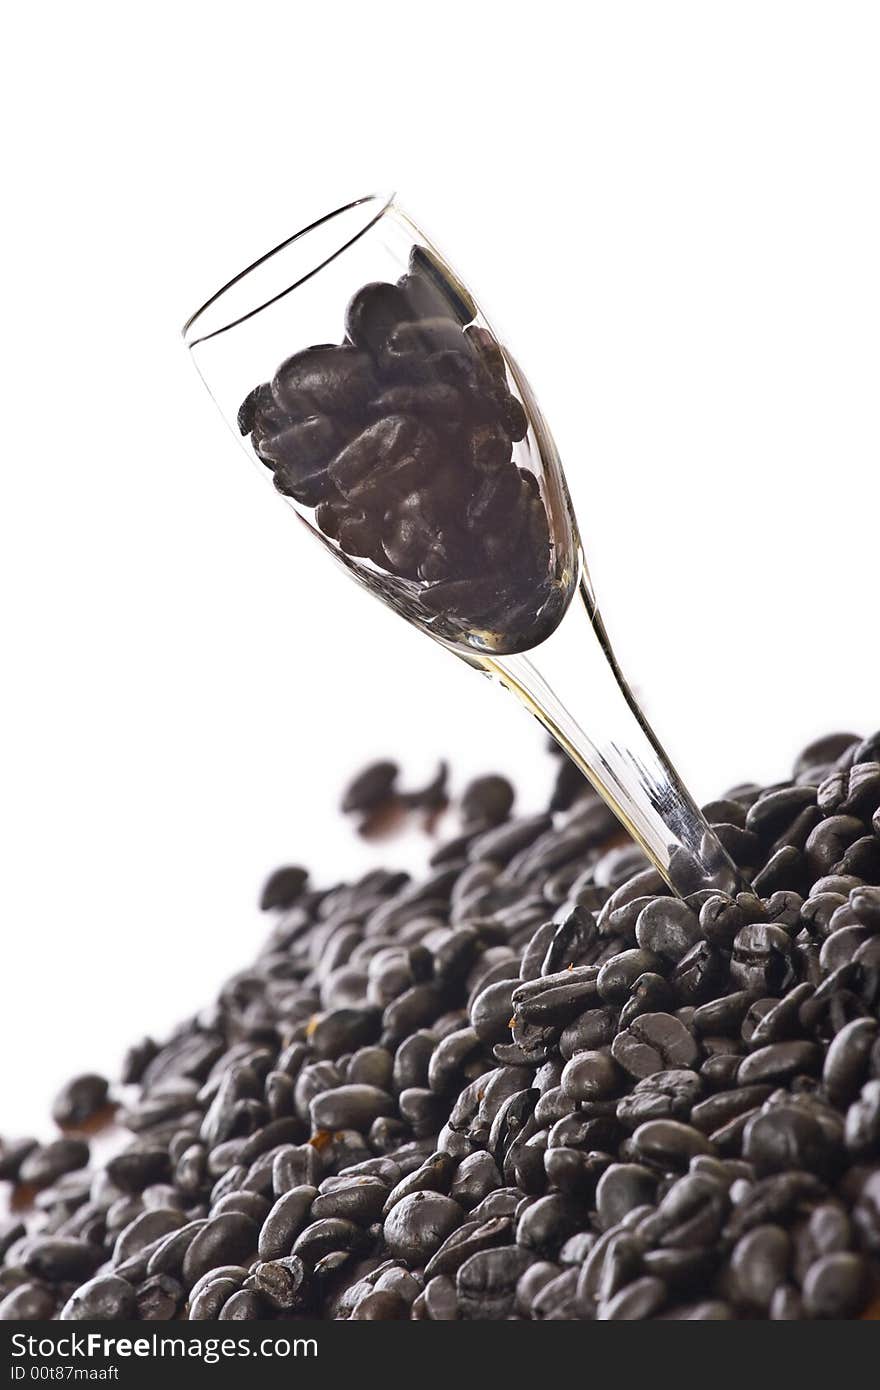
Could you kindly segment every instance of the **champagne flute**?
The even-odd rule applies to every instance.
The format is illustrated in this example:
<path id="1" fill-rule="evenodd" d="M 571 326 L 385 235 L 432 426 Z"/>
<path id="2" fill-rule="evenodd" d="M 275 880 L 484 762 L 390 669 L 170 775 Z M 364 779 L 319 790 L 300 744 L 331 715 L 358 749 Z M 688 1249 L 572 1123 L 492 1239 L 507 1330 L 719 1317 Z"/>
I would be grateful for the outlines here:
<path id="1" fill-rule="evenodd" d="M 559 455 L 524 373 L 455 272 L 392 197 L 370 196 L 338 208 L 295 234 L 231 280 L 187 320 L 183 336 L 207 388 L 257 464 L 310 532 L 359 582 L 451 652 L 511 690 L 550 732 L 606 801 L 675 893 L 686 896 L 701 890 L 736 892 L 746 886 L 648 725 L 614 658 L 592 588 Z"/>

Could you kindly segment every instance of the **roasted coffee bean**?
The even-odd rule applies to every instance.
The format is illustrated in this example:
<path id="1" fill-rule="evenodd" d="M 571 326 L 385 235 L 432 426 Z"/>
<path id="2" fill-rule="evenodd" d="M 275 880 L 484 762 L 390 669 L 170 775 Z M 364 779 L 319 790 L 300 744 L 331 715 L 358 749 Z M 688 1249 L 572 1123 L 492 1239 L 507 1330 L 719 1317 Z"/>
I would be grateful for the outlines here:
<path id="1" fill-rule="evenodd" d="M 846 1113 L 845 1128 L 845 1142 L 847 1150 L 857 1158 L 866 1158 L 880 1150 L 880 1079 L 866 1082 L 859 1096 L 850 1105 Z"/>
<path id="2" fill-rule="evenodd" d="M 64 1138 L 30 1149 L 23 1157 L 18 1166 L 18 1178 L 23 1183 L 39 1187 L 48 1186 L 66 1173 L 83 1168 L 89 1162 L 89 1146 L 84 1140 Z"/>
<path id="3" fill-rule="evenodd" d="M 172 1208 L 161 1207 L 146 1210 L 137 1215 L 132 1222 L 121 1231 L 115 1243 L 113 1253 L 114 1264 L 118 1267 L 133 1256 L 167 1237 L 169 1233 L 177 1231 L 184 1227 L 187 1223 L 186 1217 L 182 1211 Z"/>
<path id="4" fill-rule="evenodd" d="M 474 1000 L 469 1011 L 470 1023 L 480 1041 L 489 1044 L 510 1041 L 510 1026 L 513 1013 L 512 997 L 515 987 L 515 980 L 502 980 L 483 989 Z"/>
<path id="5" fill-rule="evenodd" d="M 857 1316 L 864 1305 L 868 1283 L 867 1267 L 863 1256 L 848 1251 L 825 1255 L 810 1266 L 803 1283 L 803 1301 L 807 1316 L 815 1318 L 849 1318 Z"/>
<path id="6" fill-rule="evenodd" d="M 380 1178 L 363 1175 L 338 1180 L 338 1184 L 317 1196 L 311 1206 L 311 1217 L 316 1220 L 331 1217 L 338 1217 L 366 1227 L 381 1215 L 389 1190 L 387 1185 Z"/>
<path id="7" fill-rule="evenodd" d="M 488 775 L 472 780 L 465 789 L 460 800 L 460 811 L 463 822 L 469 827 L 489 828 L 505 822 L 512 811 L 515 795 L 514 788 L 507 778 L 497 775 Z"/>
<path id="8" fill-rule="evenodd" d="M 113 1183 L 123 1191 L 133 1193 L 141 1192 L 151 1184 L 164 1181 L 170 1172 L 170 1164 L 167 1149 L 158 1145 L 145 1145 L 132 1147 L 117 1155 L 108 1162 L 107 1171 Z"/>
<path id="9" fill-rule="evenodd" d="M 638 1016 L 626 1030 L 618 1034 L 612 1046 L 612 1055 L 619 1065 L 632 1076 L 643 1078 L 659 1071 L 677 1068 L 689 1069 L 695 1066 L 699 1058 L 699 1049 L 692 1035 L 678 1019 L 667 1013 L 650 1013 Z"/>
<path id="10" fill-rule="evenodd" d="M 762 794 L 748 809 L 745 822 L 746 828 L 756 834 L 762 844 L 770 845 L 786 830 L 805 807 L 815 804 L 817 790 L 809 786 L 790 786 Z"/>
<path id="11" fill-rule="evenodd" d="M 653 1318 L 666 1302 L 667 1294 L 666 1286 L 662 1280 L 653 1276 L 644 1276 L 623 1288 L 608 1301 L 599 1305 L 596 1317 L 600 1320 L 641 1320 Z"/>
<path id="12" fill-rule="evenodd" d="M 842 1028 L 831 1041 L 825 1056 L 822 1074 L 822 1082 L 830 1101 L 841 1109 L 845 1109 L 857 1096 L 865 1079 L 870 1058 L 880 1033 L 877 1022 L 869 1017 L 854 1020 Z"/>
<path id="13" fill-rule="evenodd" d="M 651 951 L 642 949 L 634 949 L 621 952 L 610 959 L 600 968 L 596 982 L 599 994 L 604 1002 L 611 1004 L 620 1004 L 624 1003 L 635 981 L 641 976 L 647 973 L 662 973 L 663 967 L 661 959 Z"/>
<path id="14" fill-rule="evenodd" d="M 254 1289 L 265 1303 L 281 1313 L 297 1307 L 303 1300 L 306 1286 L 306 1272 L 304 1264 L 298 1256 L 291 1255 L 276 1260 L 259 1262 L 253 1267 L 252 1278 Z"/>
<path id="15" fill-rule="evenodd" d="M 341 806 L 344 813 L 363 813 L 370 812 L 389 800 L 393 794 L 399 771 L 397 764 L 390 761 L 382 761 L 371 764 L 362 770 L 350 783 L 343 795 Z"/>
<path id="16" fill-rule="evenodd" d="M 359 1300 L 351 1315 L 352 1320 L 398 1320 L 409 1317 L 409 1306 L 395 1291 L 374 1289 Z"/>
<path id="17" fill-rule="evenodd" d="M 640 1125 L 650 1120 L 667 1119 L 686 1119 L 697 1104 L 704 1090 L 703 1084 L 696 1073 L 687 1069 L 660 1070 L 637 1082 L 633 1090 L 616 1104 L 616 1119 L 626 1130 L 633 1131 Z"/>
<path id="18" fill-rule="evenodd" d="M 25 1281 L 0 1300 L 0 1321 L 44 1321 L 52 1318 L 56 1308 L 56 1298 L 44 1285 Z"/>
<path id="19" fill-rule="evenodd" d="M 304 1185 L 316 1186 L 320 1176 L 322 1164 L 318 1149 L 311 1144 L 297 1146 L 284 1146 L 273 1155 L 271 1174 L 271 1187 L 275 1196 L 279 1197 L 293 1188 Z"/>
<path id="20" fill-rule="evenodd" d="M 189 1302 L 188 1321 L 211 1321 L 218 1320 L 226 1303 L 239 1291 L 244 1273 L 242 1269 L 240 1278 L 221 1275 L 209 1278 L 201 1287 L 191 1293 Z"/>
<path id="21" fill-rule="evenodd" d="M 616 1034 L 618 1018 L 618 1011 L 609 1005 L 599 1009 L 589 1009 L 565 1027 L 560 1035 L 558 1044 L 561 1057 L 569 1061 L 576 1053 L 590 1050 L 597 1051 L 611 1044 Z"/>
<path id="22" fill-rule="evenodd" d="M 469 1221 L 452 1231 L 425 1266 L 425 1279 L 429 1280 L 438 1275 L 453 1277 L 464 1262 L 476 1252 L 511 1243 L 514 1226 L 508 1217 L 498 1217 L 485 1222 Z"/>
<path id="23" fill-rule="evenodd" d="M 656 1189 L 656 1178 L 650 1170 L 638 1164 L 623 1163 L 610 1165 L 600 1177 L 596 1193 L 596 1203 L 599 1219 L 603 1229 L 607 1230 L 623 1219 L 629 1211 L 652 1200 Z"/>
<path id="24" fill-rule="evenodd" d="M 317 1095 L 310 1103 L 311 1122 L 314 1130 L 332 1130 L 350 1128 L 365 1131 L 377 1117 L 391 1113 L 393 1109 L 392 1097 L 386 1092 L 370 1085 L 344 1085 Z"/>
<path id="25" fill-rule="evenodd" d="M 737 1073 L 738 1084 L 744 1085 L 786 1082 L 799 1073 L 814 1074 L 818 1069 L 821 1055 L 818 1047 L 814 1043 L 798 1041 L 771 1044 L 758 1050 L 742 1060 Z"/>
<path id="26" fill-rule="evenodd" d="M 23 1267 L 27 1273 L 50 1284 L 59 1284 L 69 1281 L 78 1281 L 89 1278 L 103 1261 L 103 1253 L 100 1248 L 85 1241 L 75 1239 L 46 1236 L 29 1240 L 22 1262 Z"/>
<path id="27" fill-rule="evenodd" d="M 655 1211 L 638 1221 L 638 1231 L 642 1239 L 665 1248 L 684 1249 L 713 1247 L 720 1234 L 728 1206 L 726 1182 L 721 1182 L 713 1175 L 697 1172 L 691 1172 L 673 1182 Z M 710 1161 L 700 1155 L 693 1163 Z"/>
<path id="28" fill-rule="evenodd" d="M 108 1083 L 105 1078 L 96 1074 L 84 1074 L 73 1079 L 62 1089 L 56 1097 L 52 1107 L 52 1117 L 59 1126 L 78 1126 L 92 1118 L 106 1103 L 108 1094 Z"/>
<path id="29" fill-rule="evenodd" d="M 556 1255 L 564 1241 L 575 1231 L 578 1223 L 576 1209 L 570 1199 L 558 1193 L 551 1193 L 536 1200 L 522 1215 L 516 1226 L 516 1241 L 521 1247 L 533 1251 L 536 1255 L 550 1257 Z"/>
<path id="30" fill-rule="evenodd" d="M 619 1093 L 622 1086 L 622 1074 L 614 1059 L 607 1052 L 585 1051 L 576 1054 L 566 1065 L 562 1074 L 562 1091 L 576 1101 L 590 1101 L 607 1099 Z"/>
<path id="31" fill-rule="evenodd" d="M 823 1183 L 811 1174 L 797 1171 L 790 1171 L 755 1182 L 737 1205 L 727 1225 L 727 1232 L 732 1239 L 736 1239 L 742 1234 L 760 1224 L 778 1217 L 786 1217 L 799 1203 L 824 1197 L 827 1191 Z"/>
<path id="32" fill-rule="evenodd" d="M 60 1320 L 108 1321 L 129 1319 L 134 1316 L 136 1305 L 135 1289 L 128 1282 L 114 1275 L 99 1275 L 79 1287 L 66 1302 L 59 1315 Z"/>
<path id="33" fill-rule="evenodd" d="M 17 1181 L 21 1166 L 27 1156 L 38 1148 L 37 1141 L 31 1138 L 24 1138 L 16 1140 L 8 1140 L 0 1137 L 0 1181 Z"/>
<path id="34" fill-rule="evenodd" d="M 260 910 L 288 909 L 293 906 L 303 893 L 308 880 L 308 871 L 299 866 L 283 866 L 272 873 L 264 884 L 260 899 Z"/>
<path id="35" fill-rule="evenodd" d="M 216 1266 L 229 1263 L 233 1264 L 250 1257 L 256 1250 L 258 1229 L 253 1221 L 241 1213 L 229 1212 L 209 1220 L 206 1226 L 197 1232 L 185 1254 L 182 1267 L 183 1281 L 186 1287 L 191 1289 L 198 1280 Z"/>
<path id="36" fill-rule="evenodd" d="M 436 1276 L 427 1282 L 423 1294 L 413 1303 L 411 1316 L 416 1318 L 419 1301 L 423 1300 L 424 1314 L 428 1319 L 444 1321 L 457 1319 L 459 1315 L 455 1285 L 451 1279 L 445 1276 Z"/>
<path id="37" fill-rule="evenodd" d="M 849 895 L 849 905 L 854 916 L 863 925 L 875 931 L 880 932 L 880 887 L 860 886 L 853 888 Z"/>
<path id="38" fill-rule="evenodd" d="M 456 1276 L 456 1287 L 459 1309 L 463 1318 L 499 1320 L 506 1319 L 513 1309 L 519 1280 L 532 1260 L 532 1255 L 515 1245 L 474 1253 L 459 1269 Z"/>
<path id="39" fill-rule="evenodd" d="M 501 1175 L 492 1157 L 487 1153 L 479 1151 L 465 1157 L 458 1166 L 450 1191 L 451 1195 L 465 1211 L 470 1211 L 492 1192 L 502 1186 Z"/>
<path id="40" fill-rule="evenodd" d="M 146 1274 L 150 1277 L 161 1274 L 179 1275 L 187 1250 L 198 1232 L 206 1225 L 206 1218 L 191 1221 L 169 1232 L 159 1240 L 158 1245 L 151 1241 L 149 1247 L 151 1251 L 146 1267 Z M 221 1214 L 215 1207 L 211 1215 Z"/>
<path id="41" fill-rule="evenodd" d="M 463 1212 L 457 1202 L 436 1192 L 418 1191 L 402 1198 L 389 1211 L 384 1224 L 384 1238 L 390 1254 L 406 1260 L 414 1267 L 423 1267 L 450 1233 L 461 1223 Z"/>
<path id="42" fill-rule="evenodd" d="M 669 977 L 670 983 L 681 1004 L 688 1006 L 697 1006 L 719 992 L 726 982 L 728 971 L 726 959 L 718 949 L 705 940 L 693 946 L 674 966 Z"/>
<path id="43" fill-rule="evenodd" d="M 218 1315 L 220 1320 L 249 1320 L 260 1319 L 265 1314 L 265 1306 L 259 1295 L 252 1289 L 242 1288 L 233 1293 L 224 1303 Z"/>
<path id="44" fill-rule="evenodd" d="M 388 1194 L 381 1213 L 387 1216 L 395 1205 L 403 1199 L 417 1192 L 432 1192 L 447 1193 L 456 1165 L 455 1160 L 447 1153 L 438 1151 L 406 1173 Z"/>
<path id="45" fill-rule="evenodd" d="M 711 1153 L 711 1146 L 697 1129 L 675 1120 L 659 1119 L 645 1122 L 634 1131 L 632 1142 L 635 1152 L 640 1159 L 658 1164 L 666 1169 L 686 1167 L 695 1155 Z"/>
<path id="46" fill-rule="evenodd" d="M 307 1267 L 317 1271 L 317 1267 L 324 1257 L 333 1254 L 343 1254 L 347 1256 L 364 1248 L 366 1241 L 364 1233 L 354 1223 L 337 1218 L 325 1218 L 307 1225 L 297 1238 L 291 1253 L 299 1257 Z"/>
<path id="47" fill-rule="evenodd" d="M 731 1254 L 731 1271 L 736 1295 L 744 1304 L 765 1312 L 778 1286 L 784 1282 L 791 1256 L 790 1240 L 786 1232 L 778 1225 L 757 1225 L 738 1241 Z"/>
<path id="48" fill-rule="evenodd" d="M 177 1279 L 165 1274 L 160 1274 L 149 1278 L 135 1290 L 135 1315 L 137 1319 L 147 1321 L 164 1321 L 174 1319 L 184 1299 L 185 1295 L 182 1286 Z"/>
<path id="49" fill-rule="evenodd" d="M 843 857 L 846 851 L 864 832 L 863 822 L 852 816 L 838 815 L 829 817 L 819 823 L 811 833 L 806 843 L 805 852 L 809 865 L 815 876 L 832 872 Z"/>
<path id="50" fill-rule="evenodd" d="M 641 911 L 636 922 L 636 937 L 639 947 L 671 961 L 678 961 L 701 939 L 702 935 L 698 917 L 682 900 L 661 898 L 652 900 Z"/>
<path id="51" fill-rule="evenodd" d="M 753 992 L 776 993 L 782 988 L 790 974 L 791 939 L 783 928 L 766 923 L 751 923 L 740 930 L 734 939 L 730 970 L 731 979 L 739 989 Z"/>
<path id="52" fill-rule="evenodd" d="M 638 978 L 633 985 L 628 998 L 620 1011 L 619 1024 L 621 1029 L 625 1029 L 641 1014 L 661 1012 L 674 1008 L 676 1002 L 673 989 L 664 978 L 656 974 L 646 973 Z"/>
<path id="53" fill-rule="evenodd" d="M 804 1108 L 779 1104 L 754 1116 L 746 1124 L 743 1135 L 743 1157 L 754 1164 L 758 1173 L 781 1172 L 796 1168 L 807 1168 L 820 1174 L 825 1173 L 836 1158 L 836 1146 L 817 1118 Z"/>
<path id="54" fill-rule="evenodd" d="M 263 1223 L 259 1233 L 258 1252 L 261 1260 L 272 1260 L 289 1254 L 298 1235 L 306 1224 L 309 1212 L 318 1194 L 314 1187 L 303 1185 L 287 1191 L 277 1199 Z"/>
<path id="55" fill-rule="evenodd" d="M 450 1033 L 439 1043 L 432 1053 L 428 1069 L 427 1079 L 430 1090 L 439 1095 L 447 1094 L 456 1088 L 465 1065 L 480 1049 L 480 1040 L 475 1030 L 469 1027 Z"/>

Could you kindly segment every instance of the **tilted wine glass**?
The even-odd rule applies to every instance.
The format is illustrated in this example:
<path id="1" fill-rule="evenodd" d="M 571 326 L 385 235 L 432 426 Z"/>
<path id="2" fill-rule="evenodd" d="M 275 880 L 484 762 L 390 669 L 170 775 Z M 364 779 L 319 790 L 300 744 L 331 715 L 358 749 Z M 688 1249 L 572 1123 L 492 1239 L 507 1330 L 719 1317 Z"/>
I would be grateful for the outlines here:
<path id="1" fill-rule="evenodd" d="M 363 585 L 456 655 L 513 691 L 588 777 L 675 892 L 684 896 L 706 887 L 731 892 L 743 888 L 738 872 L 662 750 L 618 668 L 595 601 L 558 453 L 526 378 L 453 270 L 393 199 L 371 196 L 340 208 L 300 231 L 230 281 L 187 321 L 183 335 L 209 391 L 250 452 L 305 525 Z"/>

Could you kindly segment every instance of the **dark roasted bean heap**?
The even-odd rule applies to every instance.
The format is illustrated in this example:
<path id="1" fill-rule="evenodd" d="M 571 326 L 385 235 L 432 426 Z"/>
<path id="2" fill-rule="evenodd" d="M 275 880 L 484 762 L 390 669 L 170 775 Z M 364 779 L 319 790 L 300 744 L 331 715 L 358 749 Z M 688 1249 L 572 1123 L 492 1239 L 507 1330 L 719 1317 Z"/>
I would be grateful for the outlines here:
<path id="1" fill-rule="evenodd" d="M 70 1130 L 106 1103 L 106 1083 L 93 1075 L 70 1082 L 54 1105 L 64 1138 L 0 1142 L 0 1176 L 35 1190 L 33 1215 L 0 1223 L 0 1318 L 638 1319 L 817 1319 L 877 1315 L 880 1255 L 880 739 L 838 735 L 805 749 L 788 783 L 737 787 L 706 808 L 755 892 L 673 899 L 590 791 L 573 783 L 564 812 L 511 819 L 513 790 L 503 778 L 478 779 L 461 798 L 462 833 L 435 851 L 425 880 L 383 871 L 322 891 L 298 868 L 271 878 L 263 903 L 278 915 L 257 961 L 225 984 L 217 1000 L 160 1045 L 146 1038 L 129 1051 L 114 1098 L 131 1139 L 101 1170 L 88 1171 L 89 1144 Z"/>
<path id="2" fill-rule="evenodd" d="M 504 357 L 490 332 L 476 323 L 476 307 L 433 257 L 416 245 L 408 272 L 396 284 L 375 282 L 362 287 L 347 305 L 344 342 L 307 347 L 282 363 L 272 380 L 253 389 L 239 410 L 239 426 L 273 476 L 277 490 L 313 512 L 316 527 L 348 557 L 370 561 L 380 575 L 398 582 L 395 600 L 409 614 L 454 640 L 469 633 L 496 652 L 528 649 L 554 629 L 565 608 L 555 576 L 548 516 L 535 473 L 514 461 L 514 445 L 526 437 L 528 424 L 523 405 L 509 388 Z"/>

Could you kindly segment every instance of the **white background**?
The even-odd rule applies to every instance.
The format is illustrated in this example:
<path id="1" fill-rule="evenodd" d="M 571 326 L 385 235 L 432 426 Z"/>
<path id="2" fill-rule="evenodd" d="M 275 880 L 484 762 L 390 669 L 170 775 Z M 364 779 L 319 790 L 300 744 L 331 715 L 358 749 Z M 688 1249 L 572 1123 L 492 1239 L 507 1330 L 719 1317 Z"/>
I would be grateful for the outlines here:
<path id="1" fill-rule="evenodd" d="M 114 1069 L 127 1041 L 202 1007 L 225 974 L 247 961 L 263 931 L 254 903 L 263 874 L 281 859 L 311 863 L 325 882 L 411 853 L 410 846 L 360 844 L 334 810 L 345 775 L 372 755 L 398 751 L 412 782 L 448 753 L 459 785 L 472 770 L 510 769 L 538 800 L 551 774 L 541 734 L 511 702 L 361 593 L 312 547 L 236 447 L 198 380 L 177 333 L 183 318 L 232 273 L 316 214 L 369 190 L 394 187 L 501 324 L 530 375 L 563 452 L 598 591 L 620 655 L 658 730 L 701 800 L 740 778 L 783 776 L 798 745 L 832 725 L 867 731 L 878 724 L 878 327 L 880 320 L 880 21 L 873 3 L 511 3 L 231 4 L 19 5 L 6 23 L 0 98 L 4 133 L 2 351 L 4 441 L 0 549 L 3 601 L 0 1132 L 43 1127 L 54 1087 L 77 1068 Z"/>

